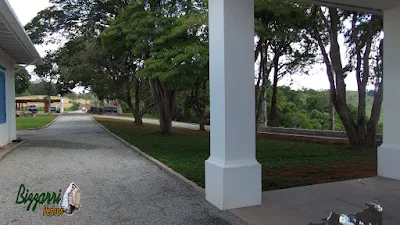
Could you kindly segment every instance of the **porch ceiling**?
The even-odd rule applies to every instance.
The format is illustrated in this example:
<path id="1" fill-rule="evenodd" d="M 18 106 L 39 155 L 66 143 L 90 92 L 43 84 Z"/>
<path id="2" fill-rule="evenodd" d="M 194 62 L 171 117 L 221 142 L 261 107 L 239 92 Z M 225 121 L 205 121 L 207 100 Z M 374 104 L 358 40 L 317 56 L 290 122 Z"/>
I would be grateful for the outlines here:
<path id="1" fill-rule="evenodd" d="M 386 10 L 394 8 L 400 7 L 400 0 L 301 0 L 299 1 L 306 2 L 321 5 L 327 6 L 331 6 L 349 10 L 353 10 L 357 11 L 374 13 L 378 14 L 382 14 L 383 11 Z"/>
<path id="2" fill-rule="evenodd" d="M 32 63 L 36 60 L 41 61 L 40 56 L 21 24 L 18 20 L 14 12 L 7 1 L 8 0 L 0 0 L 0 49 L 10 56 L 18 64 L 27 64 Z"/>

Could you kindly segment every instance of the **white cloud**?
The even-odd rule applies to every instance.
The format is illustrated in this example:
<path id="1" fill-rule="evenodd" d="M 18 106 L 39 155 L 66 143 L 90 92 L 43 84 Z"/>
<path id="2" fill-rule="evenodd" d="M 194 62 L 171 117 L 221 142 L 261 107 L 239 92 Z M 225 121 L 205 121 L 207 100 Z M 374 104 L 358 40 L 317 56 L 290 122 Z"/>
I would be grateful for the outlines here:
<path id="1" fill-rule="evenodd" d="M 48 0 L 8 0 L 10 4 L 17 16 L 21 23 L 24 25 L 31 21 L 37 14 L 40 11 L 51 5 Z"/>

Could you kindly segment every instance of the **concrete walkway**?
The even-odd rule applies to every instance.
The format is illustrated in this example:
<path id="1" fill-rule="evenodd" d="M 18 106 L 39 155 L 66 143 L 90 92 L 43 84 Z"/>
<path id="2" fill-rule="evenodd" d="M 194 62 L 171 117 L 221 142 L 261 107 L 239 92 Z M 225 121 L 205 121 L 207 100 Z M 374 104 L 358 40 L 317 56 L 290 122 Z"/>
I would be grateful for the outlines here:
<path id="1" fill-rule="evenodd" d="M 169 175 L 105 132 L 86 115 L 66 115 L 60 117 L 55 123 L 46 129 L 34 131 L 23 131 L 18 134 L 29 141 L 7 155 L 0 163 L 0 219 L 0 224 L 150 224 L 243 224 L 243 222 L 228 211 L 223 212 L 206 202 L 202 193 L 198 193 L 178 179 Z M 15 203 L 20 185 L 24 184 L 30 193 L 54 192 L 58 193 L 61 188 L 63 194 L 70 182 L 74 182 L 81 188 L 81 210 L 71 216 L 53 217 L 42 215 L 44 205 L 38 206 L 35 212 L 27 211 L 27 205 L 19 205 Z"/>
<path id="2" fill-rule="evenodd" d="M 192 129 L 195 130 L 199 130 L 199 124 L 181 122 L 173 121 L 172 124 L 173 127 L 182 128 Z M 123 120 L 134 121 L 134 118 L 118 116 L 104 115 L 93 115 L 93 117 L 98 117 L 107 118 L 118 119 Z M 153 124 L 157 125 L 159 124 L 159 120 L 157 119 L 151 119 L 143 118 L 143 123 Z M 206 125 L 205 128 L 208 132 L 210 130 L 210 126 Z"/>
<path id="3" fill-rule="evenodd" d="M 379 203 L 383 208 L 383 225 L 400 225 L 400 181 L 393 180 L 377 177 L 363 179 L 353 180 L 323 184 L 272 191 L 264 192 L 261 206 L 231 210 L 237 215 L 251 224 L 256 225 L 277 225 L 281 224 L 290 225 L 306 225 L 311 222 L 315 223 L 319 223 L 330 214 L 330 211 L 340 214 L 355 214 L 367 209 L 366 203 Z"/>

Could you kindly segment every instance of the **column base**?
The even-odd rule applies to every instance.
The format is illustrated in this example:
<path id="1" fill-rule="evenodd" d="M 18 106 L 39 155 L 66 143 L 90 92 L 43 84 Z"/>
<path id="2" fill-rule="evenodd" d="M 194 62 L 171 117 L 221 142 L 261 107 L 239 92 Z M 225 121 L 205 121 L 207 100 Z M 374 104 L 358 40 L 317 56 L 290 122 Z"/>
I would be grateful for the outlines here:
<path id="1" fill-rule="evenodd" d="M 400 145 L 392 144 L 387 144 L 383 143 L 379 148 L 378 146 L 378 174 L 379 176 L 388 178 L 393 179 L 400 180 Z"/>
<path id="2" fill-rule="evenodd" d="M 205 184 L 206 188 L 206 199 L 221 210 L 239 208 L 260 205 L 262 200 L 261 165 L 255 160 L 249 160 L 229 162 L 224 162 L 211 157 L 205 162 L 206 182 Z"/>

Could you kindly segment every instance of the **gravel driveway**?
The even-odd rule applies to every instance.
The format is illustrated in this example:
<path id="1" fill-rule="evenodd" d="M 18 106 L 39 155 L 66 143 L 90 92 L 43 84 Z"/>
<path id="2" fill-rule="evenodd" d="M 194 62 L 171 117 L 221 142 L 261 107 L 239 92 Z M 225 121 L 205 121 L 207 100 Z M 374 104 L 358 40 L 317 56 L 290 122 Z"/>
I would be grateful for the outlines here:
<path id="1" fill-rule="evenodd" d="M 0 224 L 148 224 L 242 224 L 243 222 L 235 217 L 228 211 L 223 212 L 214 207 L 205 200 L 203 194 L 195 191 L 179 180 L 166 173 L 117 140 L 92 121 L 91 117 L 84 115 L 61 116 L 53 125 L 45 129 L 34 131 L 25 131 L 19 132 L 20 136 L 29 141 L 6 156 L 0 163 Z M 62 190 L 61 196 L 71 182 L 75 182 L 81 188 L 81 210 L 70 216 L 43 216 L 43 205 L 38 205 L 36 211 L 27 210 L 27 204 L 15 204 L 20 185 L 24 184 L 29 193 L 58 192 Z"/>

